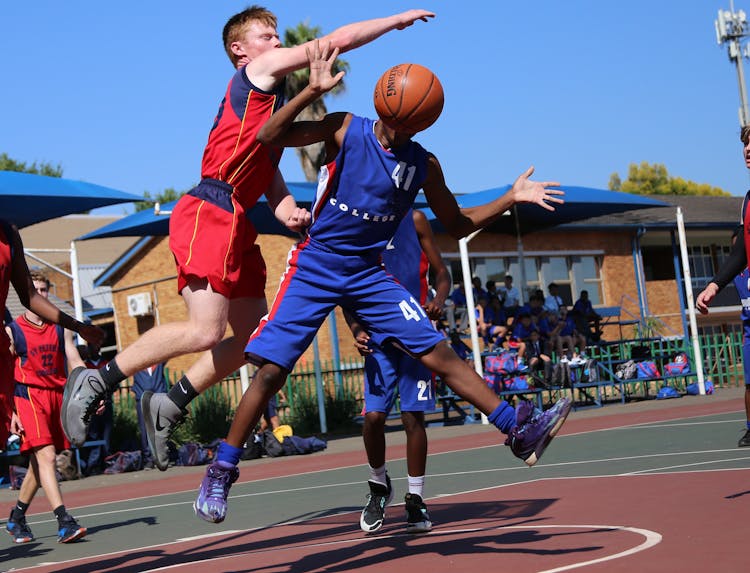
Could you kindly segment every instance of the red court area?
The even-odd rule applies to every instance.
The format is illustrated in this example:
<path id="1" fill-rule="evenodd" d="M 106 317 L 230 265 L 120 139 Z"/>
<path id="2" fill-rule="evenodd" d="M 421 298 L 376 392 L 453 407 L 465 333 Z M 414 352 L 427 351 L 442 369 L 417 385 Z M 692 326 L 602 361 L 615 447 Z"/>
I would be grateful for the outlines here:
<path id="1" fill-rule="evenodd" d="M 417 573 L 459 571 L 557 572 L 577 570 L 591 572 L 737 572 L 750 570 L 750 558 L 745 547 L 747 517 L 750 513 L 750 469 L 705 470 L 699 467 L 673 473 L 626 474 L 591 477 L 582 476 L 535 479 L 532 471 L 523 482 L 441 497 L 429 501 L 430 513 L 435 526 L 431 533 L 421 536 L 406 534 L 399 520 L 390 520 L 377 534 L 365 535 L 356 526 L 356 514 L 324 515 L 295 523 L 245 531 L 225 531 L 209 536 L 54 565 L 35 567 L 33 571 L 115 572 L 166 571 L 304 573 L 362 572 Z M 682 407 L 678 414 L 663 411 L 632 414 L 622 419 L 613 417 L 570 420 L 563 433 L 583 433 L 619 425 L 663 421 L 700 413 Z M 705 404 L 699 408 L 709 414 L 737 406 Z M 285 471 L 281 464 L 270 464 L 261 471 L 268 474 Z M 436 450 L 451 447 L 451 439 L 433 444 Z M 313 467 L 319 465 L 321 458 L 307 462 Z M 474 444 L 483 441 L 486 434 L 479 434 Z"/>

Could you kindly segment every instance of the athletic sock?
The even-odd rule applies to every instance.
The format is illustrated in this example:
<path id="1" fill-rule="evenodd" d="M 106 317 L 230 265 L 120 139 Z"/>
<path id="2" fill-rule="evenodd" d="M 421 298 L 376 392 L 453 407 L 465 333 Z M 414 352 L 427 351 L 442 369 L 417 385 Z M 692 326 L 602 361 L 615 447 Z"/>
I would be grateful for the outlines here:
<path id="1" fill-rule="evenodd" d="M 425 475 L 414 477 L 408 474 L 408 493 L 413 494 L 419 495 L 422 499 L 425 480 Z"/>
<path id="2" fill-rule="evenodd" d="M 502 401 L 497 407 L 488 417 L 489 422 L 496 426 L 503 433 L 508 434 L 516 423 L 516 419 L 515 410 L 506 401 Z"/>
<path id="3" fill-rule="evenodd" d="M 231 445 L 222 440 L 219 445 L 216 456 L 216 460 L 219 465 L 225 468 L 234 467 L 238 465 L 243 449 Z"/>
<path id="4" fill-rule="evenodd" d="M 750 420 L 748 420 L 747 423 L 747 430 L 750 431 Z"/>
<path id="5" fill-rule="evenodd" d="M 386 465 L 384 464 L 377 468 L 373 468 L 372 466 L 368 466 L 370 471 L 370 481 L 372 481 L 383 485 L 387 485 L 386 472 Z"/>
<path id="6" fill-rule="evenodd" d="M 29 506 L 29 503 L 25 503 L 18 500 L 16 504 L 11 513 L 11 519 L 17 520 L 23 518 Z"/>
<path id="7" fill-rule="evenodd" d="M 53 512 L 57 519 L 57 520 L 59 524 L 62 520 L 67 514 L 67 513 L 66 509 L 64 505 L 59 506 L 53 510 Z"/>
<path id="8" fill-rule="evenodd" d="M 113 392 L 119 386 L 120 382 L 127 378 L 122 372 L 116 362 L 116 358 L 113 359 L 98 370 L 99 373 L 109 392 Z"/>
<path id="9" fill-rule="evenodd" d="M 169 391 L 168 396 L 180 409 L 185 410 L 190 402 L 199 395 L 193 387 L 187 377 L 183 375 Z"/>

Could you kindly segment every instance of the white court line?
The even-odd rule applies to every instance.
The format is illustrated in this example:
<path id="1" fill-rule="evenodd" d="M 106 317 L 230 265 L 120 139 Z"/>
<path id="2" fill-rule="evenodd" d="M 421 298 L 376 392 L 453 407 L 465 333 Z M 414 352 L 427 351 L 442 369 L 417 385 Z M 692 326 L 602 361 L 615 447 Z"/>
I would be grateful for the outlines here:
<path id="1" fill-rule="evenodd" d="M 684 464 L 647 469 L 624 473 L 619 475 L 625 476 L 634 475 L 645 475 L 651 472 L 661 472 L 665 470 L 690 467 L 723 462 L 746 460 L 746 457 L 741 457 L 737 458 L 727 458 L 720 460 L 716 460 Z"/>
<path id="2" fill-rule="evenodd" d="M 639 528 L 615 525 L 574 525 L 560 524 L 558 525 L 512 526 L 503 526 L 484 528 L 470 528 L 438 530 L 422 538 L 457 534 L 511 530 L 568 529 L 582 530 L 586 529 L 601 530 L 626 531 L 645 537 L 644 541 L 635 547 L 610 555 L 599 558 L 544 570 L 537 573 L 558 573 L 590 565 L 609 561 L 635 554 L 648 549 L 660 543 L 663 536 L 655 531 Z M 259 553 L 282 552 L 292 549 L 297 550 L 305 548 L 330 547 L 338 545 L 351 545 L 355 543 L 363 543 L 378 542 L 389 538 L 403 537 L 408 534 L 398 533 L 371 537 L 296 545 L 292 547 L 269 548 L 257 551 L 250 551 L 189 562 L 191 565 L 215 563 L 229 559 L 234 559 Z M 167 571 L 183 567 L 184 563 L 144 570 L 144 573 L 155 573 L 161 571 Z"/>
<path id="3" fill-rule="evenodd" d="M 538 467 L 549 468 L 583 465 L 588 465 L 655 458 L 663 458 L 677 456 L 686 456 L 732 452 L 736 454 L 737 448 L 725 449 L 662 453 L 594 459 L 566 462 L 549 463 Z M 245 498 L 267 496 L 275 496 L 279 494 L 309 491 L 330 488 L 335 488 L 362 484 L 361 480 L 346 482 L 342 482 L 257 492 L 230 495 L 229 500 Z M 192 500 L 158 504 L 153 504 L 129 508 L 82 514 L 77 514 L 79 519 L 150 510 L 193 504 Z M 511 468 L 495 468 L 430 474 L 430 479 L 468 475 L 476 475 L 490 473 L 499 473 L 515 471 L 530 471 L 525 465 Z M 720 459 L 700 463 L 720 463 L 726 461 L 750 460 L 750 449 L 748 449 L 747 456 L 738 458 Z M 34 525 L 55 522 L 54 518 L 30 521 L 28 525 Z M 659 471 L 657 468 L 619 474 L 607 474 L 611 475 L 634 475 L 640 472 Z M 544 477 L 515 483 L 527 483 L 543 479 L 554 479 L 550 477 Z M 407 477 L 393 477 L 392 482 L 404 481 Z M 244 482 L 237 485 L 249 485 L 257 482 Z M 107 504 L 93 504 L 85 507 L 94 507 Z M 688 467 L 691 463 L 684 466 L 678 465 L 669 467 Z M 443 494 L 449 496 L 455 494 Z"/>

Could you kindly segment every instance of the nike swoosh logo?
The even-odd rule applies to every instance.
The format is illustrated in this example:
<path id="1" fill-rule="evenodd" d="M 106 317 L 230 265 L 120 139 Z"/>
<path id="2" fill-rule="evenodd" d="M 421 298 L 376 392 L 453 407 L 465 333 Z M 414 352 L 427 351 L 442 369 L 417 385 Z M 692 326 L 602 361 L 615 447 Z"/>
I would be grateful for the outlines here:
<path id="1" fill-rule="evenodd" d="M 396 248 L 394 244 L 393 243 L 393 236 L 388 242 L 386 246 L 386 250 L 392 250 Z"/>
<path id="2" fill-rule="evenodd" d="M 156 421 L 155 423 L 155 427 L 157 431 L 161 431 L 165 429 L 165 426 L 162 426 L 160 422 L 160 407 L 157 411 Z"/>
<path id="3" fill-rule="evenodd" d="M 181 381 L 179 384 L 180 391 L 181 390 L 186 396 L 188 393 L 188 392 L 183 386 Z"/>

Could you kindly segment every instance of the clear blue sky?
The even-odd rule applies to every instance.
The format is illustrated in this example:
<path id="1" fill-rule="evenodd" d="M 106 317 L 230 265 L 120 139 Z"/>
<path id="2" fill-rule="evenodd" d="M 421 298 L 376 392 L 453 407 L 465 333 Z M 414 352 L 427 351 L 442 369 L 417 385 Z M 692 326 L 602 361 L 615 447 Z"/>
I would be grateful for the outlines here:
<path id="1" fill-rule="evenodd" d="M 421 7 L 435 11 L 438 18 L 386 36 L 344 56 L 351 65 L 346 94 L 326 100 L 330 111 L 345 110 L 373 116 L 371 96 L 375 80 L 391 64 L 410 61 L 431 67 L 440 77 L 447 96 L 441 120 L 416 138 L 441 159 L 449 186 L 456 192 L 476 191 L 508 183 L 532 163 L 538 179 L 557 179 L 566 184 L 605 188 L 613 171 L 625 178 L 630 162 L 664 163 L 671 175 L 718 186 L 736 195 L 744 194 L 750 182 L 742 161 L 738 119 L 739 95 L 735 69 L 715 40 L 714 23 L 719 8 L 729 9 L 729 0 L 630 0 L 621 3 L 596 0 L 481 1 L 420 3 L 332 1 L 265 3 L 279 16 L 279 31 L 305 20 L 327 32 L 349 22 Z M 146 191 L 156 194 L 168 186 L 184 191 L 197 182 L 203 146 L 232 69 L 221 45 L 221 30 L 227 18 L 249 4 L 237 1 L 158 0 L 117 3 L 89 0 L 0 2 L 0 51 L 3 55 L 3 79 L 0 91 L 0 150 L 21 161 L 61 163 L 66 177 L 98 183 L 139 195 Z M 289 150 L 281 163 L 287 181 L 304 179 L 293 151 Z M 735 0 L 735 8 L 750 11 L 750 0 Z"/>

